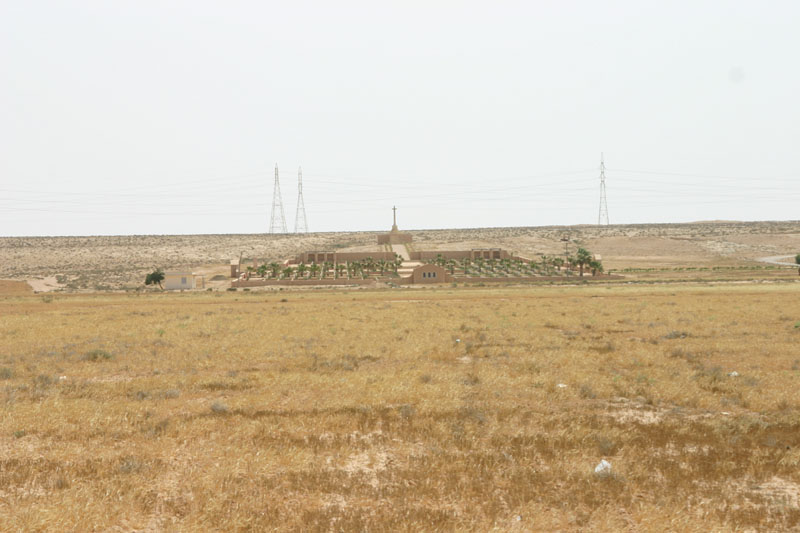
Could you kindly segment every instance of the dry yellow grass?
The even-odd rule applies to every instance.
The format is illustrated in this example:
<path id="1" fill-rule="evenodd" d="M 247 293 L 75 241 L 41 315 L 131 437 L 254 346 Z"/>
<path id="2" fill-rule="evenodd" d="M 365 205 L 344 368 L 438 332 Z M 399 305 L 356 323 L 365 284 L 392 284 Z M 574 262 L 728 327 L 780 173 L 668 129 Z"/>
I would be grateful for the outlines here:
<path id="1" fill-rule="evenodd" d="M 397 291 L 11 296 L 0 299 L 0 522 L 7 531 L 454 531 L 619 530 L 638 531 L 783 530 L 800 525 L 800 285 L 768 285 L 439 289 Z M 604 458 L 612 463 L 611 475 L 595 475 L 594 466 Z"/>

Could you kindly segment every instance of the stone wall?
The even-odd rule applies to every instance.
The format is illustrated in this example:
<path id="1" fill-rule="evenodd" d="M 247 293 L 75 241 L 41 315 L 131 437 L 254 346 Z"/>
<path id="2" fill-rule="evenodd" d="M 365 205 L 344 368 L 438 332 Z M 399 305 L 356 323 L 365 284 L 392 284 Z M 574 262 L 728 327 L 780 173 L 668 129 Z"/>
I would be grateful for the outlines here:
<path id="1" fill-rule="evenodd" d="M 317 279 L 285 280 L 258 279 L 242 280 L 238 280 L 232 281 L 231 286 L 235 288 L 245 288 L 267 286 L 336 286 L 359 285 L 376 285 L 377 281 L 373 278 L 363 279 L 343 279 L 325 279 L 321 280 Z"/>
<path id="2" fill-rule="evenodd" d="M 383 252 L 379 251 L 369 252 L 318 252 L 312 251 L 310 252 L 305 252 L 290 260 L 288 264 L 295 264 L 304 263 L 308 264 L 313 263 L 321 264 L 323 262 L 328 261 L 332 263 L 344 263 L 354 261 L 362 261 L 370 257 L 377 262 L 382 259 L 389 262 L 393 262 L 396 256 L 394 252 Z"/>

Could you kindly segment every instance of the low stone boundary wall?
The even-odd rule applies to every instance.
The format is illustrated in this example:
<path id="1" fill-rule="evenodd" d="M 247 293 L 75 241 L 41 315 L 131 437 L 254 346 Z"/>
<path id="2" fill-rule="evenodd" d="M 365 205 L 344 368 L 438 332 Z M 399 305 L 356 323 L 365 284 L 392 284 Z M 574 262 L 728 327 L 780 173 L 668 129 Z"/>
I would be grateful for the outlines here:
<path id="1" fill-rule="evenodd" d="M 245 288 L 267 286 L 335 286 L 358 285 L 373 285 L 377 283 L 375 279 L 325 279 L 321 280 L 315 279 L 289 280 L 275 280 L 251 279 L 249 280 L 235 280 L 231 282 L 231 287 L 236 288 Z"/>
<path id="2" fill-rule="evenodd" d="M 267 280 L 263 279 L 235 280 L 230 283 L 233 288 L 244 288 L 270 286 L 320 286 L 377 285 L 383 283 L 394 283 L 400 285 L 408 285 L 413 284 L 410 277 L 401 277 L 377 280 L 373 278 L 363 279 L 326 279 L 322 280 L 314 279 L 290 280 Z M 578 276 L 500 277 L 457 277 L 450 279 L 447 283 L 494 283 L 545 282 L 563 281 L 571 282 L 625 279 L 619 275 L 611 275 L 603 274 L 594 276 L 588 275 L 582 277 Z"/>
<path id="3" fill-rule="evenodd" d="M 542 276 L 520 277 L 455 277 L 452 282 L 461 283 L 498 282 L 539 282 L 562 281 L 578 282 L 583 280 L 590 281 L 624 279 L 624 277 L 619 275 L 612 275 L 603 274 L 594 276 L 588 275 L 582 276 Z"/>

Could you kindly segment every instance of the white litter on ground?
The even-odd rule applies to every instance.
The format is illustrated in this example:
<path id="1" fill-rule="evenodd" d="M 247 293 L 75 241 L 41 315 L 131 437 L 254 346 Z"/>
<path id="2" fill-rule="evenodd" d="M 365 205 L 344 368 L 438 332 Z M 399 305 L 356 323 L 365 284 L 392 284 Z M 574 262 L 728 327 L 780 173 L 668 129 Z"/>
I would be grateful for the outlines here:
<path id="1" fill-rule="evenodd" d="M 595 474 L 611 474 L 611 463 L 604 459 L 595 467 Z"/>

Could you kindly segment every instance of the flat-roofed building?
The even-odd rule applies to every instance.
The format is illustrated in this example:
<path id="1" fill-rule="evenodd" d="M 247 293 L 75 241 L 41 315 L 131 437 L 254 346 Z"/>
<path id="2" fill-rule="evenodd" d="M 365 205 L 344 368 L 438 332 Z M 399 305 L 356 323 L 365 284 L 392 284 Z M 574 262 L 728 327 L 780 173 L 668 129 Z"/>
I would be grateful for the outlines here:
<path id="1" fill-rule="evenodd" d="M 164 273 L 164 288 L 168 290 L 189 290 L 199 288 L 204 288 L 204 283 L 205 279 L 203 275 L 198 275 L 192 272 L 182 271 L 168 271 Z"/>

